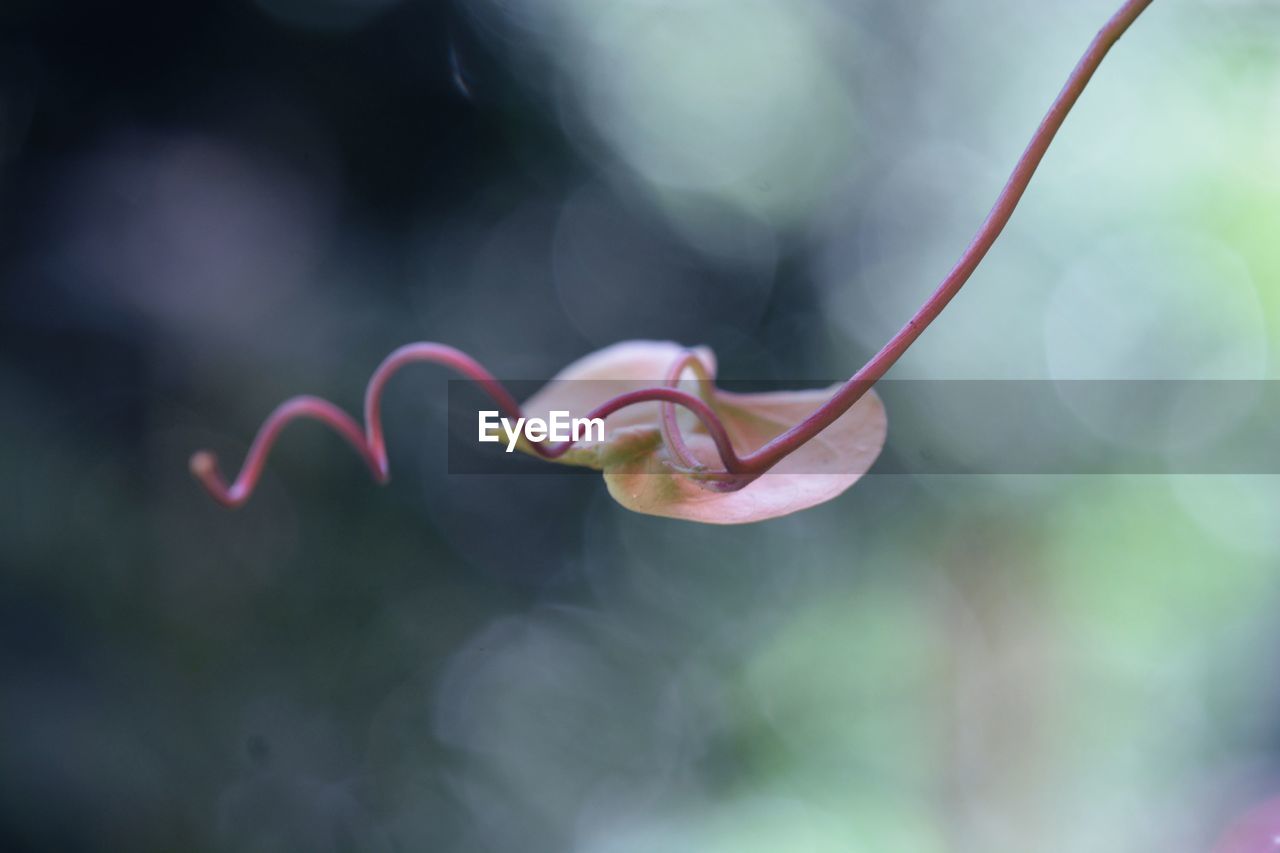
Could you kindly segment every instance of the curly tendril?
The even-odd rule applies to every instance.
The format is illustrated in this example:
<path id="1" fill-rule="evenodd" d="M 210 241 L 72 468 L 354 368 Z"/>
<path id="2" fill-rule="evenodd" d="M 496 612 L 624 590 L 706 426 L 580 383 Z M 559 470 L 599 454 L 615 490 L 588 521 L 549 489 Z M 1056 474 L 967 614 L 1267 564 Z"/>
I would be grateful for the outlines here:
<path id="1" fill-rule="evenodd" d="M 678 464 L 691 473 L 706 468 L 694 456 L 683 439 L 677 419 L 676 407 L 672 404 L 663 402 L 661 406 L 660 429 L 663 440 Z M 693 372 L 698 383 L 699 396 L 709 404 L 713 404 L 714 392 L 713 380 L 705 364 L 691 351 L 686 351 L 671 367 L 665 379 L 665 386 L 676 388 L 687 370 Z"/>
<path id="2" fill-rule="evenodd" d="M 288 424 L 301 418 L 322 422 L 346 440 L 361 457 L 379 484 L 390 482 L 389 464 L 381 418 L 381 400 L 388 381 L 404 366 L 415 363 L 431 363 L 444 366 L 477 383 L 498 406 L 504 416 L 515 418 L 523 417 L 521 407 L 499 381 L 473 358 L 450 346 L 436 343 L 412 343 L 401 347 L 389 355 L 373 373 L 365 394 L 365 428 L 334 403 L 316 396 L 299 396 L 285 401 L 270 414 L 256 436 L 234 481 L 228 486 L 212 451 L 197 451 L 190 460 L 191 472 L 220 504 L 234 509 L 244 504 L 255 489 L 273 445 Z M 656 401 L 689 409 L 699 420 L 715 444 L 725 468 L 718 479 L 737 484 L 743 469 L 723 424 L 710 405 L 698 397 L 675 388 L 657 387 L 620 394 L 592 410 L 586 417 L 602 419 L 629 406 Z M 552 461 L 564 455 L 575 444 L 572 440 L 560 443 L 528 442 L 537 454 Z"/>
<path id="3" fill-rule="evenodd" d="M 635 404 L 660 401 L 660 431 L 675 462 L 711 488 L 724 491 L 741 489 L 827 428 L 863 397 L 937 317 L 970 278 L 1009 221 L 1056 134 L 1110 49 L 1153 0 L 1127 0 L 1097 33 L 1041 121 L 984 221 L 960 258 L 923 305 L 881 350 L 806 419 L 740 458 L 712 406 L 711 379 L 705 365 L 688 352 L 671 367 L 663 386 L 628 392 L 603 403 L 586 416 L 599 419 Z M 474 359 L 451 347 L 430 342 L 402 346 L 385 359 L 372 376 L 365 397 L 365 428 L 332 402 L 309 396 L 292 398 L 275 409 L 261 427 L 234 482 L 228 485 L 221 475 L 215 455 L 205 450 L 192 455 L 190 470 L 217 501 L 231 508 L 244 504 L 257 484 L 271 448 L 288 423 L 306 417 L 327 424 L 356 450 L 380 484 L 390 480 L 380 409 L 382 394 L 391 376 L 408 363 L 427 362 L 447 366 L 480 385 L 506 417 L 521 417 L 521 408 L 507 390 Z M 693 412 L 716 445 L 723 471 L 708 471 L 695 458 L 681 435 L 674 407 L 681 406 Z M 574 441 L 560 443 L 528 442 L 541 457 L 554 460 L 568 452 Z M 687 369 L 695 372 L 703 397 L 690 394 L 676 387 Z"/>

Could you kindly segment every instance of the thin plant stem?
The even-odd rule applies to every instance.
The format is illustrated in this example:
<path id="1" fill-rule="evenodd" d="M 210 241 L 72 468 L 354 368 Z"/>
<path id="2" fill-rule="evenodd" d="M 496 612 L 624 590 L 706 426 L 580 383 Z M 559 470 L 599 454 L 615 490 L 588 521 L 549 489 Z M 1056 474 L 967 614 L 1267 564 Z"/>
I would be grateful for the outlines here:
<path id="1" fill-rule="evenodd" d="M 445 366 L 476 382 L 495 402 L 506 417 L 522 418 L 521 408 L 505 387 L 475 360 L 455 348 L 435 343 L 417 343 L 403 346 L 386 357 L 371 377 L 365 396 L 365 428 L 332 402 L 313 396 L 296 397 L 282 403 L 268 417 L 259 430 L 234 481 L 227 485 L 214 454 L 206 449 L 193 454 L 189 468 L 215 500 L 229 508 L 239 507 L 249 499 L 260 479 L 271 450 L 284 428 L 297 419 L 313 419 L 330 427 L 351 445 L 369 468 L 378 483 L 389 482 L 389 464 L 381 415 L 381 400 L 388 381 L 405 365 L 424 362 Z M 735 477 L 743 470 L 725 428 L 709 404 L 698 397 L 673 387 L 641 389 L 619 395 L 594 408 L 586 417 L 602 419 L 626 407 L 648 402 L 682 406 L 692 411 L 713 440 L 727 471 L 706 478 L 714 488 L 740 488 L 752 479 Z M 570 450 L 574 442 L 568 441 L 557 444 L 526 442 L 538 455 L 550 460 L 558 459 Z"/>
<path id="2" fill-rule="evenodd" d="M 586 415 L 590 418 L 603 418 L 627 406 L 660 401 L 660 429 L 676 460 L 691 469 L 698 466 L 681 435 L 673 407 L 679 405 L 693 412 L 714 442 L 726 470 L 720 472 L 690 471 L 711 488 L 726 491 L 742 488 L 817 435 L 851 408 L 896 362 L 935 319 L 969 279 L 1006 226 L 1061 125 L 1112 46 L 1153 0 L 1127 0 L 1095 36 L 1039 125 L 974 238 L 936 290 L 895 336 L 827 401 L 804 420 L 745 456 L 738 457 L 725 427 L 708 401 L 674 387 L 686 369 L 693 369 L 704 392 L 711 384 L 705 366 L 691 353 L 686 353 L 671 369 L 663 386 L 633 391 L 608 400 Z M 308 418 L 323 422 L 344 438 L 359 454 L 380 484 L 389 481 L 389 466 L 381 417 L 381 397 L 390 378 L 407 364 L 425 362 L 446 366 L 481 385 L 506 417 L 522 417 L 519 404 L 496 378 L 471 357 L 452 347 L 434 343 L 414 343 L 395 350 L 375 371 L 366 390 L 364 430 L 349 414 L 327 400 L 309 396 L 291 398 L 272 412 L 260 429 L 235 480 L 228 486 L 211 451 L 199 451 L 191 457 L 191 471 L 217 501 L 229 507 L 239 507 L 249 498 L 261 476 L 268 454 L 284 428 L 295 419 Z M 535 453 L 550 461 L 562 457 L 573 445 L 572 440 L 558 444 L 525 441 Z"/>
<path id="3" fill-rule="evenodd" d="M 660 429 L 664 442 L 677 462 L 690 472 L 705 468 L 694 456 L 685 442 L 678 423 L 676 407 L 669 403 L 663 403 L 661 407 L 660 420 Z M 687 351 L 670 367 L 664 383 L 667 387 L 677 387 L 685 371 L 692 371 L 698 384 L 699 396 L 710 404 L 713 403 L 715 391 L 711 376 L 706 366 L 693 351 Z"/>
<path id="4" fill-rule="evenodd" d="M 740 459 L 748 472 L 763 472 L 807 442 L 845 413 L 888 371 L 936 318 L 969 279 L 1007 224 L 1056 134 L 1109 50 L 1153 0 L 1127 0 L 1099 31 L 1073 70 L 1018 160 L 1012 173 L 976 234 L 955 265 L 924 304 L 881 350 L 877 353 L 824 404 L 804 420 Z"/>

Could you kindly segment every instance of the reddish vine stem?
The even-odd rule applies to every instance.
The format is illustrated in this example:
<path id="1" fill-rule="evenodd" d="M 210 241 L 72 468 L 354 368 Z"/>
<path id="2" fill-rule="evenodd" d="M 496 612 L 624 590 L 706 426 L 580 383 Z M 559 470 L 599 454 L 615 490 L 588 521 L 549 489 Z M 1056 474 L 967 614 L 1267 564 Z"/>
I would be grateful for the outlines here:
<path id="1" fill-rule="evenodd" d="M 746 485 L 817 435 L 851 408 L 895 363 L 937 317 L 968 280 L 1006 226 L 1056 134 L 1108 51 L 1153 0 L 1127 0 L 1095 36 L 1039 125 L 974 238 L 936 290 L 895 336 L 827 401 L 803 421 L 742 458 L 737 455 L 722 422 L 708 403 L 674 386 L 691 359 L 683 356 L 667 378 L 667 386 L 629 392 L 607 401 L 586 416 L 600 419 L 630 405 L 661 401 L 660 423 L 678 461 L 693 459 L 674 419 L 674 404 L 692 410 L 714 441 L 726 471 L 700 474 L 711 487 L 729 491 Z M 354 448 L 381 484 L 389 480 L 389 466 L 381 420 L 380 401 L 387 382 L 401 367 L 417 361 L 445 365 L 481 385 L 506 417 L 521 417 L 520 405 L 482 365 L 460 351 L 442 344 L 422 343 L 403 346 L 386 358 L 372 376 L 365 397 L 365 430 L 342 409 L 318 397 L 296 397 L 280 405 L 262 425 L 233 484 L 226 484 L 213 454 L 202 450 L 191 458 L 191 471 L 217 501 L 232 508 L 245 503 L 257 483 L 270 450 L 285 426 L 298 418 L 311 418 L 327 424 Z M 563 456 L 574 442 L 555 445 L 529 442 L 535 453 L 549 460 Z"/>
<path id="2" fill-rule="evenodd" d="M 1010 219 L 1057 132 L 1109 50 L 1153 0 L 1127 0 L 1099 31 L 1071 73 L 1018 160 L 1012 173 L 976 234 L 955 265 L 928 299 L 899 332 L 825 403 L 803 421 L 740 459 L 746 470 L 759 473 L 768 469 L 811 439 L 851 408 L 896 362 L 942 311 L 972 275 Z"/>
<path id="3" fill-rule="evenodd" d="M 701 467 L 684 440 L 677 419 L 675 406 L 669 403 L 663 403 L 661 407 L 660 422 L 660 429 L 663 439 L 677 462 L 687 470 L 694 471 Z M 677 387 L 686 370 L 693 371 L 698 385 L 700 397 L 710 403 L 714 395 L 714 386 L 706 367 L 694 352 L 686 351 L 670 368 L 664 382 L 667 387 Z"/>
<path id="4" fill-rule="evenodd" d="M 434 343 L 417 343 L 400 347 L 385 359 L 370 378 L 365 397 L 365 429 L 339 407 L 325 399 L 307 395 L 287 400 L 269 415 L 254 440 L 235 480 L 229 486 L 221 473 L 214 453 L 199 450 L 190 460 L 191 471 L 218 503 L 235 509 L 247 501 L 259 481 L 272 447 L 285 427 L 295 420 L 307 418 L 323 422 L 347 441 L 362 458 L 379 484 L 389 482 L 389 464 L 381 418 L 381 398 L 391 377 L 407 364 L 427 362 L 446 366 L 478 384 L 493 399 L 505 417 L 522 417 L 521 407 L 499 381 L 474 359 L 453 347 Z M 739 488 L 755 477 L 734 478 L 742 468 L 724 426 L 709 405 L 701 399 L 677 388 L 641 389 L 614 397 L 588 413 L 587 418 L 604 418 L 624 408 L 646 402 L 658 402 L 690 408 L 712 438 L 730 476 L 720 478 L 722 487 Z M 557 444 L 529 443 L 537 454 L 547 459 L 558 459 L 573 446 L 572 440 Z"/>

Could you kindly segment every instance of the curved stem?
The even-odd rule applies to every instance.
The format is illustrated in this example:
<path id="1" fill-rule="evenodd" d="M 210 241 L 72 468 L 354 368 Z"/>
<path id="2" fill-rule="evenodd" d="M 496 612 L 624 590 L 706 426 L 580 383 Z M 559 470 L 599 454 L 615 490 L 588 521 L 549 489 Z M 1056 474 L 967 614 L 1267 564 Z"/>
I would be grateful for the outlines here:
<path id="1" fill-rule="evenodd" d="M 501 383 L 477 361 L 456 348 L 438 343 L 424 342 L 401 346 L 386 357 L 372 375 L 365 394 L 364 411 L 368 445 L 378 462 L 381 475 L 384 481 L 389 477 L 387 456 L 380 409 L 383 392 L 391 377 L 403 367 L 413 363 L 432 363 L 447 367 L 478 384 L 494 401 L 506 417 L 520 417 L 520 406 Z"/>
<path id="2" fill-rule="evenodd" d="M 372 452 L 360 427 L 351 416 L 327 400 L 311 396 L 299 396 L 286 401 L 278 406 L 263 423 L 234 482 L 228 486 L 220 471 L 215 453 L 205 450 L 196 452 L 190 459 L 190 470 L 215 500 L 227 507 L 233 508 L 242 505 L 252 493 L 260 478 L 269 452 L 283 430 L 290 422 L 302 418 L 310 418 L 326 424 L 345 439 L 357 452 L 369 467 L 376 481 L 384 483 L 387 479 L 383 462 Z"/>
<path id="3" fill-rule="evenodd" d="M 693 455 L 682 436 L 675 406 L 669 403 L 662 403 L 660 413 L 660 430 L 664 441 L 680 465 L 691 471 L 701 468 L 701 464 Z M 664 382 L 667 387 L 677 387 L 685 370 L 692 370 L 698 383 L 700 397 L 710 404 L 714 396 L 714 388 L 711 377 L 705 364 L 691 351 L 686 351 L 669 370 Z"/>
<path id="4" fill-rule="evenodd" d="M 379 484 L 389 482 L 389 465 L 381 416 L 381 399 L 388 381 L 401 367 L 422 361 L 446 366 L 481 385 L 507 417 L 522 418 L 520 406 L 501 383 L 471 357 L 452 347 L 433 343 L 416 343 L 401 347 L 385 358 L 371 377 L 365 396 L 365 430 L 341 408 L 319 397 L 303 396 L 290 399 L 276 408 L 264 422 L 250 448 L 235 480 L 228 486 L 213 452 L 200 450 L 190 460 L 190 470 L 216 501 L 229 508 L 239 507 L 247 501 L 259 481 L 270 451 L 284 428 L 295 420 L 306 418 L 321 421 L 343 437 L 362 458 Z M 723 478 L 736 484 L 750 481 L 732 477 L 743 469 L 723 425 L 711 407 L 700 398 L 675 388 L 650 388 L 619 395 L 595 408 L 587 418 L 604 418 L 628 406 L 654 401 L 687 407 L 697 416 L 715 443 L 728 472 Z M 573 440 L 557 444 L 527 442 L 541 457 L 554 460 L 564 455 L 574 444 Z"/>
<path id="5" fill-rule="evenodd" d="M 660 401 L 663 433 L 676 458 L 684 464 L 693 459 L 675 421 L 674 404 L 688 408 L 698 417 L 718 449 L 726 471 L 698 475 L 714 488 L 731 490 L 743 487 L 822 431 L 848 410 L 879 380 L 937 317 L 973 273 L 1009 221 L 1052 140 L 1108 51 L 1153 0 L 1127 0 L 1097 34 L 1036 130 L 992 208 L 965 252 L 925 303 L 899 332 L 825 403 L 803 421 L 742 458 L 737 455 L 722 422 L 706 401 L 673 387 L 650 388 L 623 394 L 597 407 L 587 417 L 603 418 L 629 405 Z M 191 457 L 191 471 L 217 501 L 232 508 L 245 503 L 259 480 L 270 449 L 286 425 L 299 418 L 312 418 L 327 424 L 352 445 L 380 483 L 390 478 L 380 411 L 381 398 L 388 380 L 403 366 L 420 361 L 445 365 L 480 384 L 507 417 L 521 417 L 520 405 L 487 370 L 459 350 L 439 344 L 422 343 L 403 346 L 387 357 L 373 374 L 365 396 L 365 432 L 344 410 L 318 397 L 298 397 L 281 404 L 263 423 L 234 482 L 228 486 L 212 453 L 202 450 Z M 561 457 L 574 445 L 572 441 L 556 445 L 529 443 L 536 453 L 549 460 Z M 688 354 L 674 366 L 666 381 L 672 386 L 688 366 L 702 364 Z M 704 385 L 710 380 L 694 367 Z"/>
<path id="6" fill-rule="evenodd" d="M 1127 0 L 1097 34 L 1073 70 L 1032 137 L 979 230 L 958 261 L 929 298 L 899 332 L 825 403 L 802 422 L 741 459 L 747 471 L 763 472 L 804 444 L 846 412 L 882 377 L 943 310 L 974 272 L 1008 222 L 1057 132 L 1109 50 L 1153 0 Z"/>
<path id="7" fill-rule="evenodd" d="M 736 475 L 749 473 L 734 449 L 725 427 L 711 406 L 700 398 L 679 389 L 667 387 L 654 387 L 623 393 L 598 406 L 586 415 L 589 419 L 603 418 L 625 407 L 645 402 L 657 401 L 681 406 L 691 411 L 699 420 L 707 431 L 716 447 L 727 474 Z M 570 441 L 547 449 L 547 458 L 558 458 L 574 444 Z"/>

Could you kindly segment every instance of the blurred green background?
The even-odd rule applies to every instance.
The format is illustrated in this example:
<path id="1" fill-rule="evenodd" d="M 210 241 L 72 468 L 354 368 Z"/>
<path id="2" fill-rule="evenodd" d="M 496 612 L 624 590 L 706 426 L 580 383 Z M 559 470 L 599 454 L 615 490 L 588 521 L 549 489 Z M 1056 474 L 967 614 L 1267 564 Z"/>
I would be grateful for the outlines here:
<path id="1" fill-rule="evenodd" d="M 398 343 L 433 338 L 467 349 L 501 377 L 546 378 L 576 356 L 621 339 L 647 337 L 713 345 L 728 379 L 842 378 L 862 364 L 914 310 L 966 245 L 1044 109 L 1113 3 L 919 0 L 230 0 L 183 4 L 8 0 L 0 10 L 0 717 L 0 840 L 5 850 L 579 851 L 586 853 L 809 851 L 1205 851 L 1233 815 L 1280 791 L 1280 485 L 1274 477 L 872 475 L 825 507 L 749 527 L 719 529 L 632 515 L 612 504 L 596 477 L 451 477 L 443 455 L 445 376 L 426 368 L 397 379 L 386 400 L 394 482 L 378 489 L 340 441 L 316 427 L 290 429 L 246 509 L 220 511 L 187 476 L 187 455 L 209 445 L 235 464 L 270 407 L 292 393 L 321 393 L 354 411 L 373 366 Z M 1280 358 L 1280 7 L 1266 0 L 1158 0 L 1107 60 L 1059 137 L 1005 235 L 959 298 L 892 372 L 896 379 L 1271 379 Z M 1214 424 L 1245 413 L 1185 412 Z"/>

